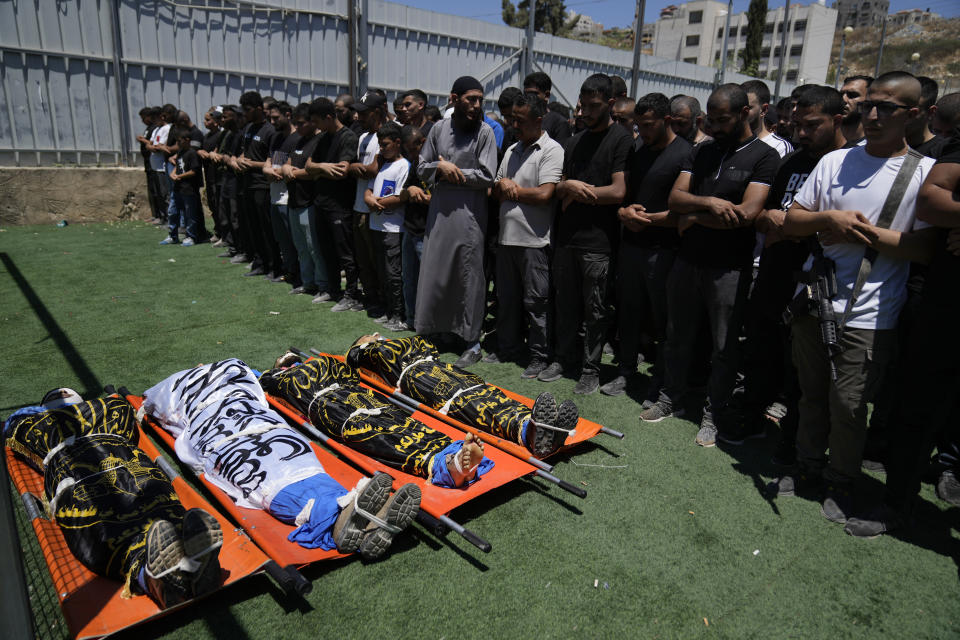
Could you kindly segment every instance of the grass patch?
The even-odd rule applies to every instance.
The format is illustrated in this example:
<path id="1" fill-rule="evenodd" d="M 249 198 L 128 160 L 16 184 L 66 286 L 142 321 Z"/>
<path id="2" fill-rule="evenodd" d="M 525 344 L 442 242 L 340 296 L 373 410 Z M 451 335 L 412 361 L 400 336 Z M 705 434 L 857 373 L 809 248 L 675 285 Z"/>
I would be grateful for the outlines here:
<path id="1" fill-rule="evenodd" d="M 415 525 L 383 562 L 368 564 L 355 560 L 306 568 L 315 590 L 302 602 L 285 599 L 264 576 L 222 591 L 195 607 L 124 635 L 128 638 L 419 637 L 849 638 L 886 637 L 937 638 L 960 635 L 955 510 L 947 511 L 925 485 L 920 531 L 905 539 L 854 540 L 819 515 L 819 504 L 798 499 L 766 500 L 758 489 L 778 471 L 769 464 L 774 438 L 724 450 L 695 447 L 696 424 L 680 419 L 641 427 L 638 404 L 628 396 L 610 399 L 597 394 L 580 400 L 581 414 L 627 434 L 622 442 L 602 435 L 558 463 L 555 474 L 590 491 L 583 501 L 547 484 L 525 478 L 489 493 L 451 514 L 494 544 L 491 554 L 482 554 L 455 535 L 440 540 Z M 157 246 L 163 232 L 142 223 L 6 228 L 0 234 L 0 347 L 0 414 L 37 401 L 50 387 L 71 386 L 88 395 L 101 384 L 123 384 L 138 393 L 177 370 L 234 355 L 256 368 L 266 368 L 289 344 L 340 353 L 359 335 L 379 327 L 358 313 L 334 314 L 304 296 L 288 296 L 286 286 L 241 276 L 245 269 L 214 257 L 219 251 L 207 245 L 190 248 Z M 66 635 L 46 570 L 18 501 L 18 519 L 39 638 L 60 638 Z M 571 398 L 572 379 L 549 384 L 519 379 L 520 366 L 478 364 L 474 369 L 489 380 L 531 396 L 546 389 Z M 867 479 L 874 491 L 881 489 L 882 479 Z"/>

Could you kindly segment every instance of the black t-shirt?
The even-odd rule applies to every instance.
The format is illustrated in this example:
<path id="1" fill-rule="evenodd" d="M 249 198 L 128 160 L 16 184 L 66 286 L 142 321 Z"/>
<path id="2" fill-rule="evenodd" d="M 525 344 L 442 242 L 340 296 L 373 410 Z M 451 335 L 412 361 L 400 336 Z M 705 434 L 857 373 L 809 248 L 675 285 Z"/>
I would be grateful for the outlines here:
<path id="1" fill-rule="evenodd" d="M 244 127 L 242 137 L 242 152 L 247 159 L 256 162 L 264 162 L 270 155 L 270 142 L 275 133 L 275 128 L 265 120 L 259 124 L 251 122 Z M 258 190 L 269 189 L 269 183 L 266 176 L 258 168 L 244 172 L 245 179 L 244 184 L 247 188 Z"/>
<path id="2" fill-rule="evenodd" d="M 189 131 L 188 134 L 191 140 L 190 145 L 192 149 L 197 150 L 202 148 L 204 138 L 204 134 L 200 130 L 199 128 L 193 125 Z"/>
<path id="3" fill-rule="evenodd" d="M 351 128 L 343 127 L 334 134 L 325 133 L 321 135 L 311 156 L 314 162 L 320 163 L 325 162 L 336 163 L 344 161 L 352 163 L 356 161 L 358 148 L 358 136 Z M 356 193 L 356 182 L 354 178 L 347 178 L 340 180 L 332 180 L 320 177 L 316 180 L 314 204 L 322 211 L 338 210 L 336 211 L 351 211 Z"/>
<path id="4" fill-rule="evenodd" d="M 422 236 L 425 232 L 425 228 L 429 205 L 409 201 L 405 204 L 404 219 L 404 230 L 418 236 Z M 430 191 L 419 177 L 416 171 L 416 161 L 413 161 L 404 188 L 408 188 L 411 186 L 416 186 L 426 191 Z"/>
<path id="5" fill-rule="evenodd" d="M 672 142 L 663 149 L 658 149 L 642 146 L 638 149 L 634 146 L 628 164 L 627 202 L 631 204 L 642 204 L 648 212 L 660 212 L 668 210 L 668 198 L 673 185 L 692 149 L 691 143 L 678 135 Z M 649 226 L 641 232 L 635 232 L 623 227 L 623 242 L 634 246 L 671 248 L 679 245 L 679 236 L 675 228 Z"/>
<path id="6" fill-rule="evenodd" d="M 957 284 L 960 280 L 960 257 L 953 255 L 946 248 L 948 229 L 942 229 L 938 239 L 936 252 L 929 267 L 923 292 L 923 302 L 929 301 L 937 306 L 939 311 L 960 310 L 960 298 L 957 294 Z M 936 164 L 960 164 L 960 127 L 957 127 L 946 141 Z M 960 198 L 960 189 L 956 189 L 953 195 L 955 200 Z"/>
<path id="7" fill-rule="evenodd" d="M 633 141 L 632 137 L 622 127 L 610 125 L 602 132 L 583 131 L 572 137 L 564 145 L 564 179 L 580 180 L 596 187 L 610 186 L 614 172 L 625 172 Z M 619 230 L 617 214 L 618 205 L 589 205 L 573 201 L 565 210 L 558 206 L 556 245 L 609 254 L 617 245 Z"/>
<path id="8" fill-rule="evenodd" d="M 221 182 L 221 196 L 236 197 L 239 184 L 239 178 L 236 172 L 231 168 L 227 166 L 221 166 L 218 170 Z M 242 134 L 238 131 L 234 131 L 226 130 L 220 144 L 220 153 L 229 156 L 239 156 L 241 152 Z"/>
<path id="9" fill-rule="evenodd" d="M 213 131 L 208 131 L 204 136 L 201 148 L 207 152 L 216 152 L 224 132 L 223 128 Z M 209 160 L 202 160 L 205 183 L 208 185 L 213 185 L 219 182 L 220 178 L 219 173 L 213 163 Z"/>
<path id="10" fill-rule="evenodd" d="M 292 208 L 303 208 L 311 205 L 316 195 L 316 181 L 307 179 L 297 179 L 287 183 L 288 187 L 288 206 Z M 298 136 L 293 147 L 288 151 L 290 163 L 294 168 L 301 169 L 305 167 L 307 159 L 312 156 L 321 136 L 316 134 L 308 137 L 302 137 Z"/>
<path id="11" fill-rule="evenodd" d="M 185 151 L 178 152 L 175 166 L 174 173 L 178 175 L 183 174 L 189 171 L 193 171 L 194 175 L 188 179 L 179 180 L 174 183 L 174 188 L 177 193 L 199 195 L 199 189 L 202 183 L 201 175 L 202 169 L 200 159 L 197 153 L 194 149 L 190 148 Z"/>
<path id="12" fill-rule="evenodd" d="M 697 146 L 683 167 L 683 171 L 691 173 L 690 193 L 699 196 L 713 196 L 740 205 L 749 183 L 772 185 L 781 159 L 773 148 L 753 136 L 748 141 L 734 149 L 725 148 L 714 140 Z M 689 262 L 700 266 L 727 269 L 743 268 L 752 265 L 756 236 L 752 225 L 733 229 L 713 229 L 695 224 L 685 232 L 681 238 L 679 255 Z"/>
<path id="13" fill-rule="evenodd" d="M 140 151 L 141 155 L 145 161 L 145 167 L 149 167 L 149 157 L 151 152 L 147 150 L 145 143 L 141 142 L 140 145 Z M 156 128 L 156 125 L 148 125 L 144 131 L 141 136 L 149 141 L 151 137 Z"/>
<path id="14" fill-rule="evenodd" d="M 421 132 L 425 139 L 429 132 L 435 123 L 429 119 L 426 119 L 424 123 L 420 128 Z"/>
<path id="15" fill-rule="evenodd" d="M 542 120 L 542 129 L 547 132 L 550 137 L 559 143 L 564 144 L 571 136 L 571 131 L 569 123 L 562 115 L 553 111 L 547 111 Z M 504 150 L 509 147 L 505 145 Z"/>
<path id="16" fill-rule="evenodd" d="M 938 135 L 919 145 L 914 149 L 925 156 L 935 159 L 939 159 L 945 148 L 948 142 L 947 138 Z"/>

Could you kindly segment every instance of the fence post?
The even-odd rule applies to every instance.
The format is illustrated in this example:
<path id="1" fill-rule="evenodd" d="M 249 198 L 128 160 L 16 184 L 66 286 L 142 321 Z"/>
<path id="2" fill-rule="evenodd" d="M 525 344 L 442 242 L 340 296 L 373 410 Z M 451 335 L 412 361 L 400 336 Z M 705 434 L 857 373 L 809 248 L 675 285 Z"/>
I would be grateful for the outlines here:
<path id="1" fill-rule="evenodd" d="M 120 27 L 120 4 L 122 0 L 112 0 L 111 20 L 113 39 L 114 89 L 116 93 L 119 119 L 119 135 L 121 147 L 119 156 L 121 165 L 129 165 L 129 155 L 133 150 L 130 128 L 132 124 L 130 117 L 127 96 L 127 86 L 126 71 L 122 64 L 121 54 L 122 50 L 122 39 Z"/>

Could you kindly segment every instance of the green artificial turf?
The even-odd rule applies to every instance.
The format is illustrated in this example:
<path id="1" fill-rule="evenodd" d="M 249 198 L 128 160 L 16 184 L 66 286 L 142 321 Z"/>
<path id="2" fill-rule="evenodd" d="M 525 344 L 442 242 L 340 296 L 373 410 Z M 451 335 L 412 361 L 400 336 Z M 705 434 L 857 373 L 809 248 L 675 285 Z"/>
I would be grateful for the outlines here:
<path id="1" fill-rule="evenodd" d="M 960 636 L 955 509 L 949 512 L 925 485 L 920 530 L 902 538 L 854 539 L 820 516 L 818 503 L 792 498 L 769 501 L 760 490 L 778 471 L 769 462 L 774 436 L 739 447 L 704 449 L 694 446 L 695 423 L 674 419 L 647 426 L 638 423 L 640 387 L 617 399 L 596 395 L 578 399 L 582 415 L 627 434 L 622 441 L 603 434 L 556 462 L 555 474 L 589 491 L 584 501 L 540 480 L 522 479 L 488 493 L 450 515 L 493 543 L 492 553 L 483 554 L 453 533 L 439 539 L 416 525 L 394 544 L 393 553 L 376 564 L 353 560 L 321 564 L 303 570 L 315 588 L 304 600 L 284 597 L 268 578 L 259 576 L 219 592 L 196 606 L 122 635 L 127 638 L 449 638 L 939 638 Z M 358 336 L 379 326 L 358 312 L 335 314 L 304 296 L 289 296 L 287 286 L 241 276 L 245 268 L 214 257 L 220 251 L 207 244 L 191 248 L 157 246 L 164 233 L 141 222 L 0 229 L 0 381 L 0 416 L 36 401 L 50 388 L 69 385 L 90 396 L 109 383 L 140 392 L 172 373 L 199 363 L 234 356 L 263 369 L 290 345 L 341 352 Z M 67 635 L 46 570 L 19 502 L 17 514 L 38 637 L 57 638 Z M 572 379 L 550 384 L 521 380 L 516 364 L 478 364 L 473 369 L 490 381 L 530 396 L 549 389 L 562 398 L 571 397 Z M 881 488 L 882 476 L 865 480 L 874 493 Z"/>

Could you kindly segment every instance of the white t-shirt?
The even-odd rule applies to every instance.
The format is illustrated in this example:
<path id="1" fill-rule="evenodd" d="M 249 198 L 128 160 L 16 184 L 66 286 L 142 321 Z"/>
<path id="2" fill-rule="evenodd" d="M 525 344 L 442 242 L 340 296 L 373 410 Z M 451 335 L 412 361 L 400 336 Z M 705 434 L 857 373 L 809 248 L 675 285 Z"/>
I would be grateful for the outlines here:
<path id="1" fill-rule="evenodd" d="M 833 151 L 822 158 L 795 197 L 793 201 L 809 211 L 843 210 L 860 211 L 873 225 L 877 222 L 886 197 L 906 156 L 880 158 L 869 155 L 864 146 Z M 877 256 L 869 276 L 848 318 L 846 326 L 862 329 L 891 329 L 896 326 L 898 317 L 906 298 L 906 284 L 909 274 L 909 261 L 881 255 Z M 824 247 L 824 255 L 835 262 L 838 290 L 833 305 L 839 321 L 845 310 L 858 274 L 865 249 L 861 244 L 843 243 Z M 915 219 L 916 202 L 919 189 L 934 163 L 932 158 L 922 158 L 909 184 L 889 229 L 904 232 L 929 226 Z M 812 257 L 804 268 L 809 269 Z"/>
<path id="2" fill-rule="evenodd" d="M 794 149 L 790 142 L 773 133 L 768 133 L 768 135 L 760 138 L 760 140 L 775 149 L 782 158 L 793 151 Z"/>
<path id="3" fill-rule="evenodd" d="M 371 164 L 379 151 L 379 142 L 376 133 L 365 132 L 359 137 L 358 144 L 358 149 L 357 162 L 367 165 Z M 363 196 L 366 189 L 370 187 L 371 180 L 363 179 L 358 179 L 356 183 L 356 193 L 353 209 L 358 212 L 367 213 L 369 209 L 363 200 Z"/>
<path id="4" fill-rule="evenodd" d="M 153 151 L 150 156 L 150 165 L 152 170 L 160 172 L 166 172 L 166 156 L 161 152 Z M 150 139 L 151 143 L 155 145 L 160 144 L 166 144 L 171 125 L 167 124 L 156 128 Z"/>
<path id="5" fill-rule="evenodd" d="M 410 171 L 410 162 L 401 157 L 380 167 L 378 174 L 369 184 L 374 196 L 379 198 L 399 193 L 404 187 Z M 380 212 L 371 212 L 369 218 L 369 228 L 373 230 L 394 233 L 399 233 L 402 229 L 404 218 L 405 206 L 401 203 L 398 207 Z"/>

